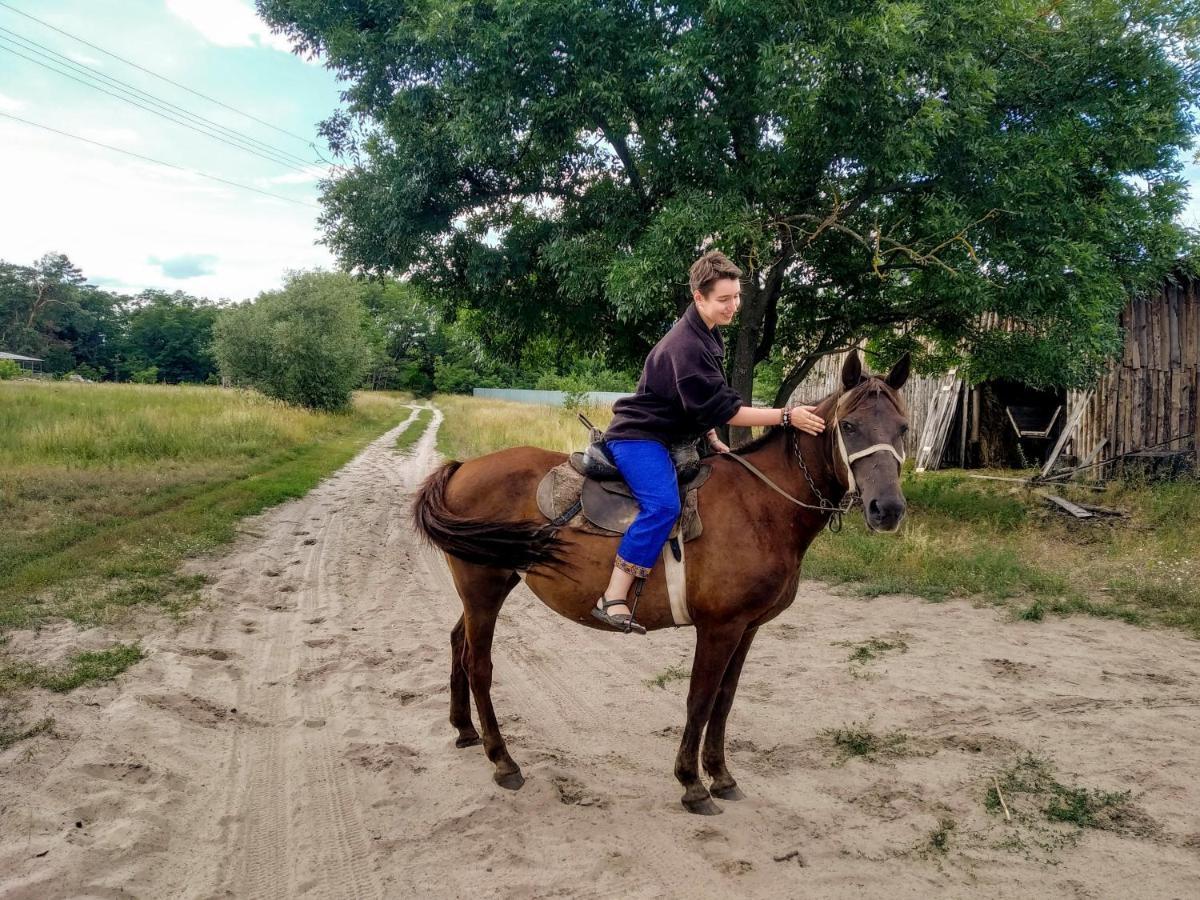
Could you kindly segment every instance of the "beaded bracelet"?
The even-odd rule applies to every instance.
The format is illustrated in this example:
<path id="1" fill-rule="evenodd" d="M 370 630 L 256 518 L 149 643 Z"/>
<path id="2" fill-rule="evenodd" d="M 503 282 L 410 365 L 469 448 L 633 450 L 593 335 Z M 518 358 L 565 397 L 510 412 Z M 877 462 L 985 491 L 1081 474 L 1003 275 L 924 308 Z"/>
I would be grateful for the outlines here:
<path id="1" fill-rule="evenodd" d="M 791 407 L 785 407 L 781 409 L 781 424 L 784 428 L 790 426 Z"/>

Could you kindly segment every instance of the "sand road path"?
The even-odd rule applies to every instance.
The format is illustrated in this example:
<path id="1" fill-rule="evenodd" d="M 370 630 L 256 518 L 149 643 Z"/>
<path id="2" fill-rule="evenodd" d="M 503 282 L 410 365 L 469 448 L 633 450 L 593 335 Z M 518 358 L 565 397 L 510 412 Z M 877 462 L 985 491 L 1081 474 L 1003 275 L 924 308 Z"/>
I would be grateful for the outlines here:
<path id="1" fill-rule="evenodd" d="M 494 700 L 510 745 L 528 780 L 519 793 L 498 789 L 480 747 L 456 750 L 448 721 L 448 634 L 461 609 L 440 555 L 417 545 L 408 512 L 413 492 L 433 466 L 438 416 L 411 453 L 398 454 L 390 431 L 308 495 L 250 520 L 229 552 L 195 565 L 211 576 L 210 603 L 182 630 L 148 642 L 149 658 L 112 685 L 39 701 L 57 721 L 59 736 L 18 745 L 0 756 L 0 897 L 98 897 L 889 897 L 1200 897 L 1200 644 L 1180 635 L 1091 619 L 1010 622 L 995 610 L 901 598 L 854 599 L 806 582 L 794 607 L 759 635 L 730 722 L 730 765 L 749 797 L 711 818 L 687 814 L 671 773 L 687 683 L 672 676 L 688 666 L 693 635 L 689 629 L 639 638 L 593 632 L 559 619 L 519 585 L 496 630 Z M 984 805 L 991 778 L 1030 750 L 1055 764 L 1061 783 L 1130 794 L 1123 813 L 1100 828 L 1079 829 L 1026 814 L 1010 825 Z M 844 759 L 827 731 L 855 724 L 898 737 L 875 757 Z M 854 645 L 875 638 L 899 647 L 851 664 Z"/>

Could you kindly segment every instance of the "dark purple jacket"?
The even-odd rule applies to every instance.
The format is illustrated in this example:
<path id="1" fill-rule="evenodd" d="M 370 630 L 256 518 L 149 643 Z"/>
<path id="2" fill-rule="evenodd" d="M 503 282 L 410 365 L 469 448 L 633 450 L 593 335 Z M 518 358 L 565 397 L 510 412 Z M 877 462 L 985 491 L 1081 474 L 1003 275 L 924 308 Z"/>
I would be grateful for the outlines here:
<path id="1" fill-rule="evenodd" d="M 614 416 L 604 435 L 605 440 L 651 440 L 668 445 L 698 438 L 711 428 L 725 424 L 746 403 L 727 383 L 723 373 L 724 344 L 719 333 L 706 327 L 695 304 L 691 303 L 685 313 L 649 353 L 635 395 L 614 402 Z"/>

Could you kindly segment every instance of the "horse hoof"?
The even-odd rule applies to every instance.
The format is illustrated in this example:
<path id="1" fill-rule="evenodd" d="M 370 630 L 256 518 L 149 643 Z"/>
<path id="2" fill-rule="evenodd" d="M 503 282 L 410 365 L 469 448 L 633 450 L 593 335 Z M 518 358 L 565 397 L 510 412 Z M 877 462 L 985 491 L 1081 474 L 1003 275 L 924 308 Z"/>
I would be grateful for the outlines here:
<path id="1" fill-rule="evenodd" d="M 724 787 L 720 787 L 714 786 L 710 788 L 710 794 L 722 800 L 731 801 L 740 801 L 747 797 L 741 790 L 736 783 Z"/>
<path id="2" fill-rule="evenodd" d="M 481 737 L 476 733 L 467 733 L 459 735 L 455 742 L 456 748 L 463 748 L 477 745 L 481 743 Z"/>
<path id="3" fill-rule="evenodd" d="M 502 773 L 497 771 L 493 774 L 493 778 L 496 784 L 505 789 L 513 791 L 519 790 L 525 782 L 525 780 L 521 772 L 519 770 L 509 773 Z"/>
<path id="4" fill-rule="evenodd" d="M 722 810 L 712 801 L 711 797 L 706 796 L 702 798 L 694 800 L 688 800 L 686 797 L 681 800 L 684 806 L 690 813 L 701 815 L 714 815 L 721 814 Z"/>

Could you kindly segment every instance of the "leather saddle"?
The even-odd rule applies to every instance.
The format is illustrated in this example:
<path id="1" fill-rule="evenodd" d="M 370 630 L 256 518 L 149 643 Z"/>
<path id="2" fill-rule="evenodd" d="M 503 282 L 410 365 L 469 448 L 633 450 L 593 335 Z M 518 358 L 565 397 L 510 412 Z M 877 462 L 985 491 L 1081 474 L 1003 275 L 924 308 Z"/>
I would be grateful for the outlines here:
<path id="1" fill-rule="evenodd" d="M 580 413 L 580 419 L 591 431 L 591 439 L 585 450 L 572 453 L 566 462 L 547 473 L 539 484 L 537 494 L 538 510 L 555 525 L 565 525 L 594 533 L 622 535 L 637 515 L 639 507 L 604 445 L 600 432 Z M 671 533 L 673 539 L 692 540 L 700 536 L 703 527 L 698 514 L 697 491 L 711 473 L 711 467 L 701 463 L 697 441 L 690 441 L 670 447 L 680 487 L 681 515 Z"/>

